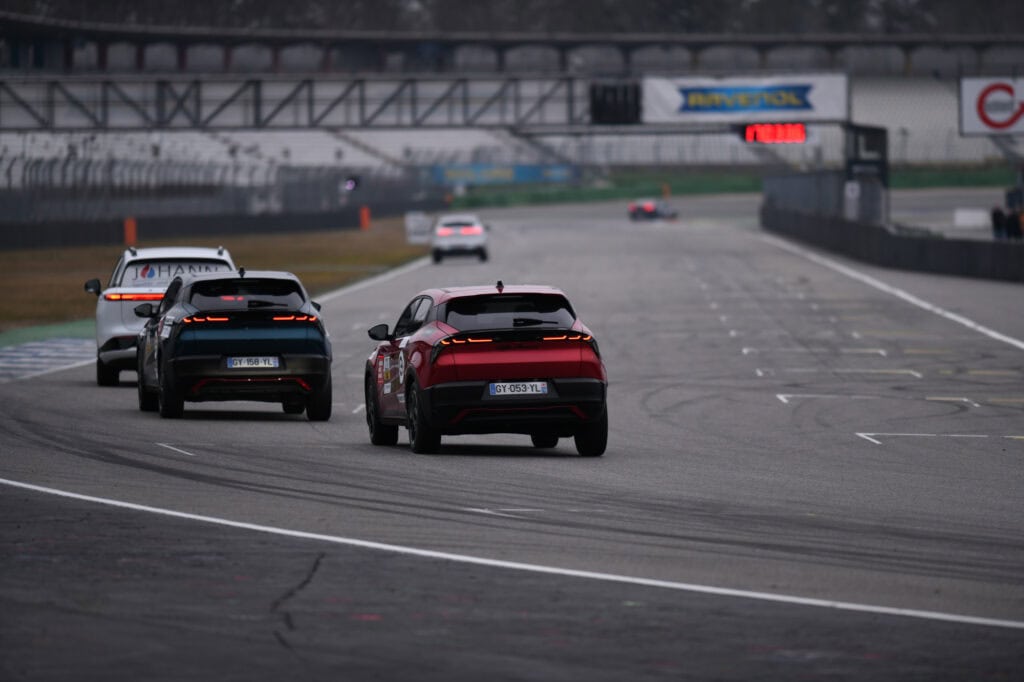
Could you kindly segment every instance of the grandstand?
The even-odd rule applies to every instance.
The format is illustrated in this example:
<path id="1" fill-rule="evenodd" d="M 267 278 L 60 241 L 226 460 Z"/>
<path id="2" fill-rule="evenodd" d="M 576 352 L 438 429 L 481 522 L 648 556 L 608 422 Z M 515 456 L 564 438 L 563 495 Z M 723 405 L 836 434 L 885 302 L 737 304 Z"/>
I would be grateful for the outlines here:
<path id="1" fill-rule="evenodd" d="M 762 165 L 769 161 L 801 167 L 842 162 L 841 133 L 833 126 L 812 126 L 809 144 L 772 147 L 770 160 L 763 150 L 741 142 L 736 134 L 688 134 L 679 132 L 648 135 L 551 135 L 540 138 L 540 145 L 500 128 L 251 130 L 207 131 L 167 130 L 147 132 L 0 133 L 0 160 L 113 160 L 232 168 L 311 167 L 342 168 L 380 174 L 399 173 L 403 169 L 441 165 L 486 164 L 537 164 L 555 160 L 597 166 L 641 166 Z M 954 82 L 928 78 L 851 78 L 852 122 L 888 128 L 892 164 L 974 164 L 996 162 L 1003 156 L 989 138 L 959 136 L 957 117 L 957 96 Z M 0 168 L 0 186 L 17 186 L 17 182 L 4 176 Z"/>
<path id="2" fill-rule="evenodd" d="M 544 160 L 538 150 L 500 129 L 441 129 L 426 131 L 418 129 L 370 130 L 350 130 L 347 134 L 390 158 L 400 159 L 403 164 L 417 166 L 481 163 L 502 164 L 527 163 L 537 163 Z"/>

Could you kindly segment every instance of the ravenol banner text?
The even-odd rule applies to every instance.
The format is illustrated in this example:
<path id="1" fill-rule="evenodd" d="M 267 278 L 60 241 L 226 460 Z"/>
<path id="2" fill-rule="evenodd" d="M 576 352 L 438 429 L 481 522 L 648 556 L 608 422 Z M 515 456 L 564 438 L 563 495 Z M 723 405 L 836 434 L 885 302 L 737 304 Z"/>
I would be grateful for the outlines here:
<path id="1" fill-rule="evenodd" d="M 844 121 L 847 117 L 848 86 L 846 75 L 820 74 L 771 78 L 678 78 L 674 79 L 649 77 L 643 79 L 643 123 L 691 123 L 801 121 Z"/>

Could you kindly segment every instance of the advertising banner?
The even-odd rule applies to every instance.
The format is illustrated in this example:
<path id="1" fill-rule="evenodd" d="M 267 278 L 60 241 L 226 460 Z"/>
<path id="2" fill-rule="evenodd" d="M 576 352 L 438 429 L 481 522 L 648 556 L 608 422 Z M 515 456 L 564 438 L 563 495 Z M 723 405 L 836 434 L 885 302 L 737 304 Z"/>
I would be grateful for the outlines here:
<path id="1" fill-rule="evenodd" d="M 962 136 L 981 135 L 1017 135 L 1024 134 L 1024 78 L 985 78 L 974 77 L 960 79 L 960 131 Z"/>
<path id="2" fill-rule="evenodd" d="M 432 177 L 435 183 L 448 186 L 457 185 L 532 184 L 570 182 L 577 177 L 576 168 L 568 165 L 522 164 L 453 164 L 455 165 L 433 166 Z"/>
<path id="3" fill-rule="evenodd" d="M 848 117 L 848 78 L 841 74 L 798 74 L 778 77 L 736 77 L 720 78 L 698 77 L 667 78 L 647 77 L 643 79 L 643 99 L 642 122 L 694 124 L 793 121 L 806 122 L 829 121 L 846 121 Z"/>

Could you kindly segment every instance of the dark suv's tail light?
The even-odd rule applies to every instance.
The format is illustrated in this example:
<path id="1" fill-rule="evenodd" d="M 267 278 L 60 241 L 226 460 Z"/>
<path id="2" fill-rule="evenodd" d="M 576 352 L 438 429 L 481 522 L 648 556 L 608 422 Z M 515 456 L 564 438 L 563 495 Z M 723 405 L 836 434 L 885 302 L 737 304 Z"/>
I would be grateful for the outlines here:
<path id="1" fill-rule="evenodd" d="M 188 316 L 182 319 L 182 322 L 186 324 L 212 322 L 214 323 L 227 322 L 231 319 L 226 316 L 215 316 L 209 315 L 205 316 L 196 315 L 192 316 Z"/>

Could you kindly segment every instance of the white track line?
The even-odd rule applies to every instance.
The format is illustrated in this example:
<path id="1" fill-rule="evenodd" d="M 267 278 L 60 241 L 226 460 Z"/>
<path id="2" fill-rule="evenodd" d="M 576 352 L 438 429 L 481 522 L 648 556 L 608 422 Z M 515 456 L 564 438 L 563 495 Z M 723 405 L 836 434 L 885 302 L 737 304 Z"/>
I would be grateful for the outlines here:
<path id="1" fill-rule="evenodd" d="M 0 384 L 12 383 L 29 379 L 37 378 L 67 370 L 85 366 L 96 363 L 95 357 L 90 359 L 66 365 L 51 368 L 30 374 L 14 377 L 0 381 Z"/>
<path id="2" fill-rule="evenodd" d="M 415 548 L 229 520 L 91 496 L 0 478 L 0 484 L 51 495 L 176 518 L 294 538 L 313 540 L 340 545 L 358 547 L 432 559 L 511 570 L 594 580 L 704 594 L 848 611 L 914 618 L 963 624 L 1024 630 L 1024 621 L 997 619 L 957 614 L 820 599 L 627 576 L 484 558 Z"/>
<path id="3" fill-rule="evenodd" d="M 880 396 L 856 395 L 830 394 L 788 394 L 780 393 L 775 396 L 784 404 L 790 404 L 792 399 L 842 399 L 855 400 L 876 399 Z"/>
<path id="4" fill-rule="evenodd" d="M 761 239 L 776 246 L 866 284 L 879 290 L 897 297 L 911 304 L 994 339 L 1010 345 L 1020 350 L 1024 350 L 1024 341 L 1001 333 L 979 324 L 970 319 L 949 311 L 871 276 L 823 256 L 780 239 L 766 235 L 761 235 Z"/>
<path id="5" fill-rule="evenodd" d="M 377 275 L 351 284 L 332 291 L 320 296 L 315 297 L 316 301 L 322 303 L 398 277 L 407 273 L 421 268 L 430 263 L 430 258 L 422 257 L 404 265 Z"/>
<path id="6" fill-rule="evenodd" d="M 872 432 L 857 432 L 855 435 L 877 445 L 882 445 L 882 442 L 874 437 L 903 437 L 926 438 L 947 438 L 970 439 L 1002 438 L 1009 439 L 1024 439 L 1024 437 L 1015 435 L 999 436 L 991 436 L 987 434 L 947 434 L 925 433 L 894 433 Z"/>
<path id="7" fill-rule="evenodd" d="M 155 444 L 161 447 L 192 457 L 196 457 L 197 455 L 181 449 L 170 445 L 166 443 L 157 442 Z"/>

